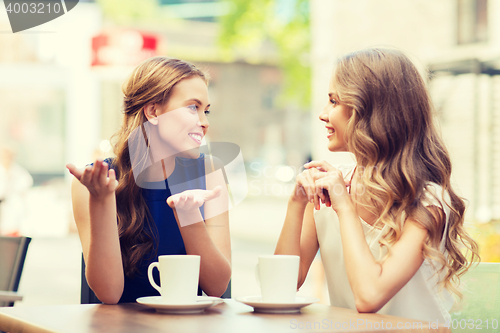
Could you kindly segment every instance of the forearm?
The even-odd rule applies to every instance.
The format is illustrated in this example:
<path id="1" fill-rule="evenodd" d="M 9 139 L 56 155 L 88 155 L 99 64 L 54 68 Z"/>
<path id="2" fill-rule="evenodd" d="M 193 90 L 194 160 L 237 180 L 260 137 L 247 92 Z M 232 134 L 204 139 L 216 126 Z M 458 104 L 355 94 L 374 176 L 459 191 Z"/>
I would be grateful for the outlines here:
<path id="1" fill-rule="evenodd" d="M 89 201 L 90 225 L 90 235 L 87 253 L 83 255 L 86 256 L 86 276 L 89 284 L 100 300 L 106 303 L 116 303 L 122 295 L 124 282 L 124 276 L 118 232 L 116 213 L 116 202 L 114 194 L 102 199 L 96 199 L 90 196 Z"/>
<path id="2" fill-rule="evenodd" d="M 207 295 L 214 296 L 221 296 L 227 288 L 231 275 L 230 250 L 230 245 L 229 243 L 226 256 L 217 246 L 213 239 L 215 235 L 211 235 L 205 222 L 201 222 L 183 226 L 179 222 L 178 212 L 175 213 L 181 234 L 187 254 L 196 255 L 200 255 L 201 259 L 200 268 L 200 286 Z M 198 208 L 189 212 L 183 212 L 182 215 L 192 220 L 203 220 Z M 213 226 L 213 228 L 229 228 L 226 226 Z M 226 238 L 230 238 L 228 234 Z"/>
<path id="3" fill-rule="evenodd" d="M 297 288 L 301 287 L 305 280 L 309 269 L 319 248 L 319 244 L 317 238 L 313 213 L 313 204 L 299 203 L 290 200 L 285 221 L 275 252 L 277 254 L 298 255 L 300 259 L 299 273 L 298 277 Z"/>
<path id="4" fill-rule="evenodd" d="M 353 207 L 349 206 L 337 211 L 340 227 L 345 265 L 349 282 L 357 304 L 362 304 L 368 300 L 372 303 L 378 303 L 378 299 L 381 294 L 379 289 L 382 270 L 381 264 L 377 262 L 370 250 L 366 240 L 365 235 L 359 217 Z"/>
<path id="5" fill-rule="evenodd" d="M 275 254 L 300 255 L 300 242 L 302 230 L 302 224 L 307 203 L 303 203 L 290 199 L 288 205 L 284 224 L 275 250 Z"/>

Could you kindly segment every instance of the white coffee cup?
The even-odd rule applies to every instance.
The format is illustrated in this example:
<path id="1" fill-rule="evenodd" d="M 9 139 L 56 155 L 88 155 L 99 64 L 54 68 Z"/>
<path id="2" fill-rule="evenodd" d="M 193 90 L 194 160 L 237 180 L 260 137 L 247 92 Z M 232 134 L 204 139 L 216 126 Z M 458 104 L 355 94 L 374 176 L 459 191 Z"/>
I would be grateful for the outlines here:
<path id="1" fill-rule="evenodd" d="M 274 303 L 294 303 L 297 289 L 300 257 L 295 255 L 264 255 L 259 257 L 259 261 L 256 268 L 256 278 L 261 288 L 262 300 L 263 302 Z"/>
<path id="2" fill-rule="evenodd" d="M 163 255 L 159 257 L 159 261 L 151 263 L 148 268 L 148 275 L 149 281 L 153 287 L 159 291 L 163 299 L 163 303 L 174 304 L 189 304 L 196 301 L 199 280 L 200 262 L 200 255 Z M 158 269 L 160 274 L 160 287 L 156 284 L 153 278 L 153 270 L 154 266 Z"/>

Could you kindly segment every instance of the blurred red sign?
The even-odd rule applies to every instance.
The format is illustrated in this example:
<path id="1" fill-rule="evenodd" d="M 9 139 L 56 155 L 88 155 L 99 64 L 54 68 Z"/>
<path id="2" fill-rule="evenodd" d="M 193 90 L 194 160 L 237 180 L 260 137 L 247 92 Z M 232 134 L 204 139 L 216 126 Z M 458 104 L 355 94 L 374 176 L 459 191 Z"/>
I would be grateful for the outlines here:
<path id="1" fill-rule="evenodd" d="M 144 60 L 157 55 L 158 36 L 141 32 L 134 30 L 125 30 L 123 31 L 104 32 L 92 38 L 92 66 L 109 65 L 136 65 Z"/>

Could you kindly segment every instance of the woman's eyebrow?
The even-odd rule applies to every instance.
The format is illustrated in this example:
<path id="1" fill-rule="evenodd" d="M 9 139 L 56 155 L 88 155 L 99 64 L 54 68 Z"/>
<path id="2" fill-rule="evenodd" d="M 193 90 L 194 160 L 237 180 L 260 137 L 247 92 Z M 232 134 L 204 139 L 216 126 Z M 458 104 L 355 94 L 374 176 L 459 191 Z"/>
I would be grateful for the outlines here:
<path id="1" fill-rule="evenodd" d="M 330 92 L 328 95 L 330 100 L 332 99 L 336 100 L 337 103 L 340 103 L 340 99 L 339 95 L 335 92 Z"/>
<path id="2" fill-rule="evenodd" d="M 193 101 L 200 105 L 204 105 L 203 104 L 199 99 L 193 98 L 186 101 L 188 102 Z M 210 107 L 210 104 L 209 104 L 205 107 L 208 108 Z"/>

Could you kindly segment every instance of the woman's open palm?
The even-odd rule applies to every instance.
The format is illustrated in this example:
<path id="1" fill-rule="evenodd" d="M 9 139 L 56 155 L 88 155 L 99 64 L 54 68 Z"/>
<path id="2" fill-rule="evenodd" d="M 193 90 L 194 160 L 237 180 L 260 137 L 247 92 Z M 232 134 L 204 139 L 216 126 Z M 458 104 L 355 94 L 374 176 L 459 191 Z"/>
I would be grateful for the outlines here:
<path id="1" fill-rule="evenodd" d="M 89 190 L 90 194 L 96 198 L 102 198 L 113 193 L 116 190 L 118 183 L 114 169 L 110 169 L 108 174 L 108 163 L 98 160 L 96 160 L 93 166 L 89 165 L 82 169 L 76 168 L 73 164 L 69 164 L 66 166 L 72 175 L 73 175 Z"/>
<path id="2" fill-rule="evenodd" d="M 204 203 L 211 200 L 216 198 L 220 195 L 222 188 L 221 186 L 217 186 L 212 190 L 203 190 L 199 189 L 191 190 L 187 190 L 177 194 L 171 196 L 167 199 L 167 203 L 171 208 L 175 208 L 179 210 L 185 210 L 187 211 L 201 207 Z"/>

